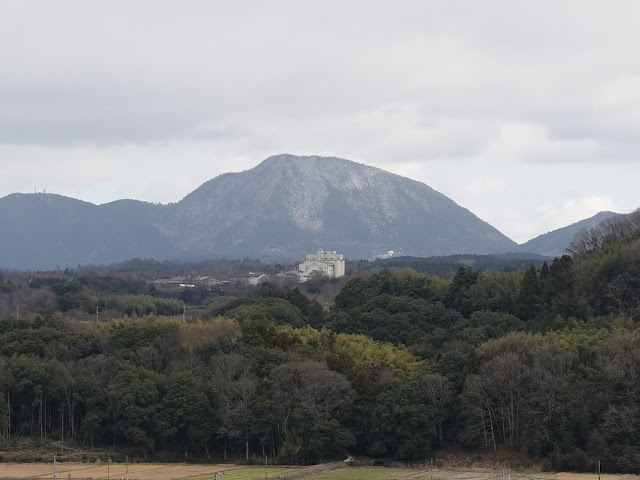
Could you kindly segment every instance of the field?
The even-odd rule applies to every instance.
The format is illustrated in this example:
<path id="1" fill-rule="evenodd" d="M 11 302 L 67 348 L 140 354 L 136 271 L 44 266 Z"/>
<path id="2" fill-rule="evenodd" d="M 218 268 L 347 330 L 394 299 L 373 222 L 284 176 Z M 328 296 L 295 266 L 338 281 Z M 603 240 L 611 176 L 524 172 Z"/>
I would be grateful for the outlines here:
<path id="1" fill-rule="evenodd" d="M 119 480 L 128 478 L 130 480 L 215 480 L 217 471 L 222 473 L 221 480 L 258 480 L 267 477 L 272 479 L 313 480 L 598 480 L 598 474 L 555 473 L 535 472 L 512 472 L 510 476 L 497 472 L 474 470 L 435 469 L 432 473 L 430 469 L 373 467 L 347 467 L 340 464 L 322 465 L 304 468 L 300 467 L 268 466 L 268 468 L 255 466 L 249 467 L 225 464 L 214 465 L 174 464 L 132 464 L 128 465 L 112 463 L 57 463 L 56 468 L 56 478 L 63 480 L 69 479 Z M 53 479 L 53 464 L 35 464 L 0 463 L 0 479 Z M 600 480 L 640 480 L 639 476 L 602 474 Z"/>
<path id="2" fill-rule="evenodd" d="M 208 480 L 215 477 L 216 472 L 224 472 L 224 480 L 237 480 L 253 478 L 264 476 L 265 468 L 249 468 L 226 464 L 218 465 L 170 464 L 144 464 L 138 463 L 126 465 L 119 463 L 92 463 L 56 463 L 56 478 L 64 480 L 69 478 L 73 479 L 116 480 L 124 479 L 135 480 L 174 480 L 187 478 L 201 480 Z M 0 478 L 31 479 L 53 479 L 53 464 L 28 464 L 0 463 Z M 279 475 L 287 471 L 287 467 L 269 467 L 268 472 L 270 476 Z"/>
<path id="3" fill-rule="evenodd" d="M 596 473 L 590 474 L 583 474 L 562 472 L 552 476 L 550 480 L 598 480 L 598 476 Z M 601 480 L 639 480 L 640 476 L 634 475 L 626 475 L 604 474 L 600 474 Z"/>

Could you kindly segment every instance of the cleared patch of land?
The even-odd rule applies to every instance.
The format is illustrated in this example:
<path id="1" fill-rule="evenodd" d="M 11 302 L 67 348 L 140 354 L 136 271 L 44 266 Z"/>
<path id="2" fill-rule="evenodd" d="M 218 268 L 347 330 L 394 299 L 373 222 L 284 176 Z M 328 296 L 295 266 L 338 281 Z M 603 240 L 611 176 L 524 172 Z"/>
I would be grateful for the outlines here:
<path id="1" fill-rule="evenodd" d="M 545 480 L 554 475 L 553 473 L 545 472 L 497 472 L 493 470 L 474 469 L 470 470 L 448 469 L 435 469 L 433 472 L 433 480 Z M 431 473 L 428 469 L 420 474 L 412 478 L 419 480 L 426 479 L 431 479 Z"/>
<path id="2" fill-rule="evenodd" d="M 284 478 L 288 478 L 290 473 L 299 470 L 300 467 L 270 466 L 265 469 L 265 467 L 250 466 L 252 467 L 243 467 L 231 469 L 224 471 L 222 478 L 224 480 L 243 480 L 264 479 L 266 474 L 267 477 L 273 479 L 281 476 Z M 213 475 L 209 474 L 195 477 L 189 477 L 189 480 L 215 480 L 215 472 Z"/>
<path id="3" fill-rule="evenodd" d="M 578 473 L 561 472 L 552 476 L 550 480 L 598 480 L 598 474 L 596 473 L 591 474 L 585 473 L 580 474 Z M 601 474 L 600 476 L 601 480 L 640 480 L 640 476 L 636 475 L 614 474 Z"/>
<path id="4" fill-rule="evenodd" d="M 503 477 L 502 472 L 475 470 L 435 469 L 432 474 L 430 468 L 420 469 L 375 467 L 347 467 L 327 471 L 313 472 L 306 474 L 302 472 L 291 475 L 299 480 L 432 480 L 559 480 L 598 480 L 597 474 L 560 473 L 556 474 L 548 472 L 511 472 L 510 477 L 507 471 Z M 640 476 L 628 475 L 603 475 L 600 480 L 640 480 Z"/>
<path id="5" fill-rule="evenodd" d="M 376 480 L 487 480 L 502 480 L 502 473 L 482 471 L 470 471 L 434 469 L 433 474 L 430 468 L 398 468 L 376 467 L 347 467 L 306 475 L 296 475 L 295 479 L 306 480 L 363 480 L 367 479 Z M 543 480 L 554 474 L 536 472 L 538 473 L 511 475 L 512 480 Z M 508 480 L 506 474 L 504 480 Z"/>
<path id="6" fill-rule="evenodd" d="M 223 472 L 243 468 L 233 465 L 154 464 L 131 464 L 127 465 L 116 463 L 56 463 L 55 468 L 56 478 L 63 479 L 69 478 L 74 479 L 92 479 L 99 480 L 108 478 L 114 480 L 128 478 L 132 480 L 171 480 L 197 476 L 203 476 L 207 475 L 214 476 L 217 471 Z M 1 463 L 0 468 L 0 478 L 29 479 L 52 479 L 54 474 L 54 467 L 52 463 L 44 464 L 31 464 Z"/>
<path id="7" fill-rule="evenodd" d="M 332 470 L 313 472 L 301 472 L 295 475 L 296 480 L 357 480 L 361 479 L 376 480 L 391 480 L 405 478 L 409 478 L 422 470 L 415 469 L 374 467 L 345 467 Z"/>

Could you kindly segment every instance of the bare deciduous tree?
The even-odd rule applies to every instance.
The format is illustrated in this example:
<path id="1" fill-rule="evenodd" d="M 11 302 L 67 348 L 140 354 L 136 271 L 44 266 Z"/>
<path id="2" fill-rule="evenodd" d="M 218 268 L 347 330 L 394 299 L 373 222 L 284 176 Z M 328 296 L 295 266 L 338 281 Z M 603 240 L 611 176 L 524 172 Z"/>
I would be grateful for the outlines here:
<path id="1" fill-rule="evenodd" d="M 452 399 L 454 394 L 453 385 L 448 379 L 440 374 L 426 374 L 421 380 L 421 384 L 424 390 L 425 395 L 430 403 L 433 410 L 434 419 L 437 426 L 440 445 L 442 446 L 443 442 L 443 424 L 446 418 L 446 410 Z"/>
<path id="2" fill-rule="evenodd" d="M 210 385 L 222 413 L 221 422 L 218 428 L 218 434 L 225 437 L 224 459 L 226 460 L 226 439 L 244 437 L 245 443 L 245 457 L 249 459 L 249 430 L 251 418 L 251 403 L 257 388 L 257 377 L 253 374 L 251 365 L 244 356 L 236 353 L 218 354 L 212 357 L 210 363 L 209 375 Z"/>

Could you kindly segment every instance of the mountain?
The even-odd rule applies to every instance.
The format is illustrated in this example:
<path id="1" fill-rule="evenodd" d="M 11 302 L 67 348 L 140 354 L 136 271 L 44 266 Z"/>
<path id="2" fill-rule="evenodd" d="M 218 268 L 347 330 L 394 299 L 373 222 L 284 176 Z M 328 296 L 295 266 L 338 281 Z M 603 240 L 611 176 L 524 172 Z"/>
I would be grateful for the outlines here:
<path id="1" fill-rule="evenodd" d="M 167 236 L 182 249 L 199 251 L 211 255 L 224 248 L 223 255 L 301 256 L 318 248 L 337 250 L 352 258 L 357 257 L 367 258 L 392 250 L 401 250 L 403 254 L 440 255 L 463 252 L 486 253 L 516 245 L 494 228 L 448 198 L 424 184 L 368 166 L 337 158 L 279 155 L 268 159 L 250 171 L 222 175 L 206 183 L 175 205 L 165 224 Z M 189 236 L 179 233 L 187 231 Z"/>
<path id="2" fill-rule="evenodd" d="M 321 248 L 339 251 L 349 258 L 371 258 L 392 249 L 402 255 L 427 256 L 466 253 L 482 254 L 515 250 L 517 244 L 452 200 L 422 183 L 354 162 L 332 157 L 277 155 L 244 172 L 223 174 L 205 183 L 176 204 L 158 205 L 132 200 L 121 200 L 98 206 L 70 198 L 44 194 L 14 194 L 0 199 L 0 223 L 10 226 L 0 240 L 0 266 L 15 268 L 42 268 L 93 263 L 107 263 L 134 257 L 190 260 L 214 257 L 302 260 L 305 253 Z"/>
<path id="3" fill-rule="evenodd" d="M 607 211 L 603 211 L 591 217 L 562 228 L 543 234 L 520 245 L 516 250 L 520 252 L 525 252 L 538 254 L 551 257 L 560 256 L 567 253 L 566 249 L 572 240 L 576 233 L 585 228 L 591 228 L 608 218 L 618 215 L 617 213 Z"/>
<path id="4" fill-rule="evenodd" d="M 3 233 L 0 237 L 0 266 L 7 268 L 30 269 L 41 269 L 91 264 L 109 263 L 137 256 L 165 258 L 177 253 L 153 226 L 152 219 L 157 217 L 163 207 L 133 200 L 121 200 L 99 206 L 59 195 L 38 193 L 34 194 L 12 194 L 0 199 L 0 220 L 3 226 Z"/>

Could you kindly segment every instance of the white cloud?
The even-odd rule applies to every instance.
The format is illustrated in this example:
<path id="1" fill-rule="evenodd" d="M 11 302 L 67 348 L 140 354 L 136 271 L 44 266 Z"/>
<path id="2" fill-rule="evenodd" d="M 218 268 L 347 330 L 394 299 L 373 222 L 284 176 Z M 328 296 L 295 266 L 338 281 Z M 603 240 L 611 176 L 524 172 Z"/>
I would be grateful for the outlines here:
<path id="1" fill-rule="evenodd" d="M 477 197 L 481 197 L 489 195 L 494 195 L 506 192 L 508 190 L 508 186 L 504 180 L 496 177 L 490 177 L 474 182 L 466 186 L 466 190 L 472 195 Z"/>
<path id="2" fill-rule="evenodd" d="M 543 126 L 532 124 L 504 124 L 493 142 L 480 154 L 478 159 L 484 162 L 500 161 L 505 162 L 535 162 L 544 163 L 575 162 L 582 163 L 592 161 L 599 156 L 599 148 L 597 142 L 591 139 L 557 139 L 551 138 Z"/>
<path id="3" fill-rule="evenodd" d="M 546 203 L 539 206 L 536 209 L 538 216 L 545 220 L 549 230 L 560 228 L 592 216 L 603 211 L 609 211 L 620 212 L 620 208 L 613 199 L 601 196 L 583 196 L 585 197 L 571 198 L 559 203 Z"/>

